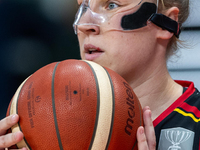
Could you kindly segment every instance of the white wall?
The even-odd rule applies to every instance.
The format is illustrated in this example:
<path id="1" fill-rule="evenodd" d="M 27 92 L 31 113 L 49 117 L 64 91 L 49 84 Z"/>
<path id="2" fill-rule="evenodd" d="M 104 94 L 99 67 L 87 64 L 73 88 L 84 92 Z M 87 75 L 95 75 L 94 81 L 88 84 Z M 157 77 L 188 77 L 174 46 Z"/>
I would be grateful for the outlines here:
<path id="1" fill-rule="evenodd" d="M 190 13 L 189 17 L 185 23 L 184 22 L 184 26 L 193 27 L 198 27 L 196 26 L 200 27 L 200 0 L 190 0 Z"/>
<path id="2" fill-rule="evenodd" d="M 189 80 L 194 82 L 196 87 L 200 90 L 200 29 L 199 30 L 183 31 L 180 36 L 180 39 L 183 40 L 186 46 L 185 48 L 181 48 L 178 53 L 169 60 L 168 65 L 169 70 L 171 75 L 174 78 L 172 79 Z M 200 0 L 191 0 L 190 11 L 190 15 L 188 19 L 184 24 L 184 27 L 198 27 L 200 28 Z"/>

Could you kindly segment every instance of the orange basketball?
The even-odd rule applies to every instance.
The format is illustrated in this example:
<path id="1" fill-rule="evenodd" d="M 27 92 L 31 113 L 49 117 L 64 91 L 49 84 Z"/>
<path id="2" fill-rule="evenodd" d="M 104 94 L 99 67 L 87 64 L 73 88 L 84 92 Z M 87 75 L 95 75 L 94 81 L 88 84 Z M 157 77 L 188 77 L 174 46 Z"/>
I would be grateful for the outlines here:
<path id="1" fill-rule="evenodd" d="M 140 104 L 136 96 L 131 88 L 123 78 L 113 71 L 107 68 L 101 66 L 93 62 L 78 60 L 67 60 L 65 61 L 52 63 L 38 70 L 24 81 L 19 87 L 11 101 L 8 110 L 7 115 L 18 114 L 20 118 L 19 123 L 11 129 L 13 133 L 20 130 L 24 133 L 24 139 L 16 145 L 18 148 L 25 147 L 34 150 L 84 150 L 88 149 L 95 150 L 133 150 L 137 149 L 136 132 L 138 127 L 143 124 L 142 121 L 142 113 Z"/>

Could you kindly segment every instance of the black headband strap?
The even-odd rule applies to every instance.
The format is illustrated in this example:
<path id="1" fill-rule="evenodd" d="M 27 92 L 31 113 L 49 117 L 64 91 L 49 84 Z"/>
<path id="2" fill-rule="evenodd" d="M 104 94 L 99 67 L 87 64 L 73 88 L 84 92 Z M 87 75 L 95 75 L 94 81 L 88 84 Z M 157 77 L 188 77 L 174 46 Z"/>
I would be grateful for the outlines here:
<path id="1" fill-rule="evenodd" d="M 153 14 L 149 20 L 152 22 L 156 25 L 162 28 L 163 29 L 165 29 L 169 31 L 170 32 L 174 33 L 177 38 L 178 38 L 181 31 L 180 28 L 179 23 L 166 16 L 162 14 L 156 14 L 158 13 L 154 14 Z"/>

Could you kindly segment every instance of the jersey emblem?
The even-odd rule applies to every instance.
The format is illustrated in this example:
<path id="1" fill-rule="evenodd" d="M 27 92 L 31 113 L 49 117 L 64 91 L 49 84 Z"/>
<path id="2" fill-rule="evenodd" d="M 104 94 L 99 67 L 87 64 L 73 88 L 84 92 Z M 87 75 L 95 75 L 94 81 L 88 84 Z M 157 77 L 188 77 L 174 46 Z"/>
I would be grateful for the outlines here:
<path id="1" fill-rule="evenodd" d="M 195 132 L 179 127 L 175 128 L 165 129 L 161 130 L 160 140 L 159 141 L 158 150 L 191 150 L 193 149 L 194 133 Z"/>

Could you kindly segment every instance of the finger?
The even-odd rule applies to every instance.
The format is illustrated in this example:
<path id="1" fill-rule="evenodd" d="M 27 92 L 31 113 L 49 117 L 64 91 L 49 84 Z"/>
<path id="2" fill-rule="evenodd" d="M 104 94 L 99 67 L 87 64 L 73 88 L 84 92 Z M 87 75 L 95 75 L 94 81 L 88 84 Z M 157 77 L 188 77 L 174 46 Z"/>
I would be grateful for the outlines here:
<path id="1" fill-rule="evenodd" d="M 9 149 L 10 150 L 29 150 L 27 148 L 23 148 L 21 149 Z M 5 149 L 5 150 L 9 150 L 7 149 Z"/>
<path id="2" fill-rule="evenodd" d="M 0 121 L 0 135 L 1 135 L 5 134 L 7 130 L 17 123 L 19 119 L 19 117 L 16 113 L 15 115 L 12 115 L 5 118 Z"/>
<path id="3" fill-rule="evenodd" d="M 145 110 L 150 110 L 150 107 L 149 106 L 145 106 L 143 109 L 143 112 L 147 111 Z"/>
<path id="4" fill-rule="evenodd" d="M 143 118 L 144 116 L 144 121 L 145 133 L 147 142 L 149 149 L 150 150 L 155 150 L 156 146 L 156 140 L 154 128 L 151 117 L 151 111 L 148 107 L 147 109 L 144 109 Z"/>
<path id="5" fill-rule="evenodd" d="M 7 135 L 0 136 L 0 150 L 4 148 L 9 147 L 19 142 L 23 139 L 23 133 L 19 131 L 18 132 L 6 134 Z"/>
<path id="6" fill-rule="evenodd" d="M 138 146 L 138 150 L 149 150 L 146 137 L 144 131 L 144 127 L 140 126 L 137 131 L 137 136 Z"/>

